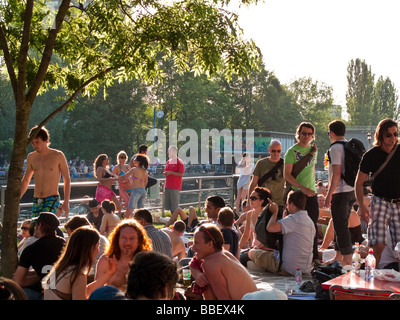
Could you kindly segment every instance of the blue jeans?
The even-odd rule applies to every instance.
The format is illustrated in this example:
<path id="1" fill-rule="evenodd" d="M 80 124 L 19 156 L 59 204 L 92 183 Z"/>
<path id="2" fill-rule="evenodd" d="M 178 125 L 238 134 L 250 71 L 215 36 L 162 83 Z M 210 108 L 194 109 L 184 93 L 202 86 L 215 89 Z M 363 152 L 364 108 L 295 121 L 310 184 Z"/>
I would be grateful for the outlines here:
<path id="1" fill-rule="evenodd" d="M 143 208 L 144 208 L 144 201 L 146 197 L 147 193 L 145 188 L 133 188 L 129 200 L 128 208 L 132 209 Z"/>

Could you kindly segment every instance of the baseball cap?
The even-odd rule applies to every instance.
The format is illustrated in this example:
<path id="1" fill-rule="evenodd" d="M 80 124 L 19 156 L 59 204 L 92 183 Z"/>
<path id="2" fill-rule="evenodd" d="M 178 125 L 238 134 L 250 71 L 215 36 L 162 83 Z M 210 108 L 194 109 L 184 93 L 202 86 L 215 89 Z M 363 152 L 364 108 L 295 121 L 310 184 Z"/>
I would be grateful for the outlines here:
<path id="1" fill-rule="evenodd" d="M 40 223 L 39 222 L 45 225 L 46 225 L 52 229 L 56 230 L 60 224 L 58 219 L 55 214 L 54 214 L 50 212 L 41 212 L 36 220 L 37 223 Z"/>
<path id="2" fill-rule="evenodd" d="M 95 199 L 93 199 L 89 201 L 89 204 L 88 204 L 90 208 L 93 208 L 99 206 L 99 204 L 97 200 Z"/>

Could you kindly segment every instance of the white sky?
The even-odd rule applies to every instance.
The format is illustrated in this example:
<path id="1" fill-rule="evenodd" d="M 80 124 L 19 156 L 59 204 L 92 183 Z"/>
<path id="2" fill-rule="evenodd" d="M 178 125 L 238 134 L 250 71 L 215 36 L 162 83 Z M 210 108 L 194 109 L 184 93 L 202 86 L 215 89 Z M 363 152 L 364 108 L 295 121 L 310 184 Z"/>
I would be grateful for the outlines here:
<path id="1" fill-rule="evenodd" d="M 375 81 L 381 76 L 390 78 L 398 90 L 400 85 L 400 66 L 399 38 L 400 25 L 399 21 L 400 7 L 400 0 L 265 0 L 265 2 L 235 11 L 239 13 L 239 24 L 244 30 L 245 36 L 253 39 L 262 52 L 267 71 L 273 71 L 282 84 L 287 84 L 296 78 L 310 77 L 315 81 L 323 82 L 333 88 L 334 92 L 335 103 L 345 107 L 345 95 L 347 88 L 347 68 L 351 59 L 359 58 L 367 63 L 375 76 Z"/>

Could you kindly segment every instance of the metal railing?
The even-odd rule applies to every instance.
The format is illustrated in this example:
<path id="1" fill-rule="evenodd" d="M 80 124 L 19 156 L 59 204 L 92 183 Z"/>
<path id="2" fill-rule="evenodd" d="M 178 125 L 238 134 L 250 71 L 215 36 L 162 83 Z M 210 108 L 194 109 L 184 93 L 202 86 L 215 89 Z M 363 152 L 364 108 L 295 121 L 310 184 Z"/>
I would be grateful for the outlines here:
<path id="1" fill-rule="evenodd" d="M 222 196 L 226 202 L 233 206 L 235 186 L 234 180 L 236 175 L 206 176 L 195 176 L 183 177 L 183 183 L 194 181 L 195 185 L 197 184 L 199 188 L 181 190 L 181 198 L 180 207 L 185 208 L 189 206 L 193 206 L 197 205 L 200 209 L 204 203 L 204 196 L 210 193 Z M 158 182 L 155 187 L 150 188 L 150 195 L 148 195 L 148 202 L 146 207 L 149 209 L 161 209 L 162 215 L 164 215 L 163 201 L 165 177 L 156 180 Z M 98 185 L 98 181 L 86 181 L 82 182 L 71 182 L 71 192 L 73 188 L 86 187 L 94 187 Z M 0 221 L 3 220 L 5 205 L 5 195 L 7 186 L 2 184 L 1 189 L 0 214 Z M 217 181 L 219 180 L 225 180 L 225 186 L 214 187 L 212 188 L 204 186 L 206 181 Z M 192 194 L 197 195 L 196 201 L 182 202 L 183 197 L 182 195 Z M 70 198 L 70 204 L 80 203 L 90 200 L 94 198 Z M 31 202 L 24 203 L 20 203 L 20 208 L 31 208 L 33 203 Z M 30 184 L 27 189 L 34 189 L 35 184 Z M 63 183 L 59 183 L 59 188 L 63 189 Z M 155 202 L 152 198 L 156 196 Z"/>

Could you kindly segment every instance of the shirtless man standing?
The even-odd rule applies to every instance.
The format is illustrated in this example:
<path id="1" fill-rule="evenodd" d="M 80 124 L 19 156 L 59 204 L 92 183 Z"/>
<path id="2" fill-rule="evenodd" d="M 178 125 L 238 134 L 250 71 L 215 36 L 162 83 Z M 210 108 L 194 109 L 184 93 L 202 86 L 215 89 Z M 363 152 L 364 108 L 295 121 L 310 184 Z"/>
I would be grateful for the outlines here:
<path id="1" fill-rule="evenodd" d="M 64 187 L 64 201 L 62 205 L 66 218 L 69 213 L 70 187 L 70 178 L 68 164 L 63 152 L 55 149 L 49 148 L 50 142 L 50 136 L 48 130 L 43 126 L 32 140 L 32 145 L 35 150 L 28 155 L 27 160 L 27 167 L 22 181 L 20 199 L 24 195 L 33 176 L 35 183 L 32 216 L 37 217 L 40 212 L 51 212 L 55 214 L 60 205 L 59 184 L 61 175 L 62 175 Z M 31 129 L 29 136 L 31 137 L 37 126 Z"/>
<path id="2" fill-rule="evenodd" d="M 194 235 L 194 242 L 193 249 L 196 253 L 196 260 L 202 264 L 196 268 L 191 262 L 190 267 L 193 275 L 196 280 L 196 284 L 205 289 L 203 293 L 205 300 L 241 300 L 246 293 L 257 291 L 256 285 L 251 276 L 241 263 L 228 251 L 223 249 L 224 240 L 221 232 L 215 225 L 209 224 L 205 224 L 197 229 Z"/>

